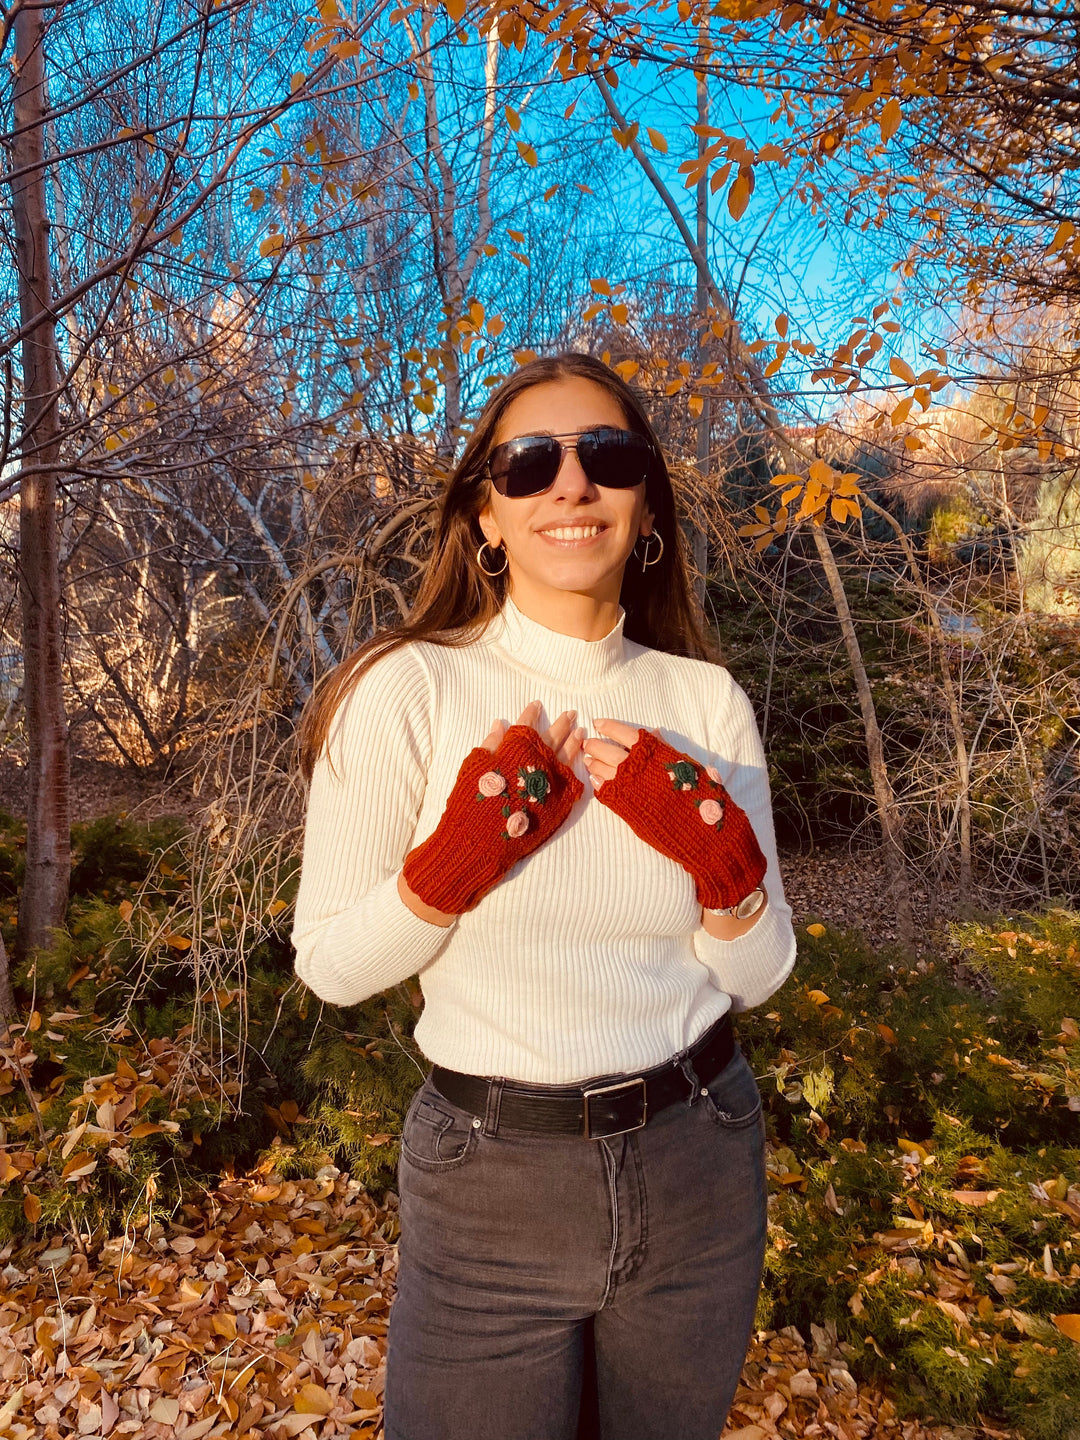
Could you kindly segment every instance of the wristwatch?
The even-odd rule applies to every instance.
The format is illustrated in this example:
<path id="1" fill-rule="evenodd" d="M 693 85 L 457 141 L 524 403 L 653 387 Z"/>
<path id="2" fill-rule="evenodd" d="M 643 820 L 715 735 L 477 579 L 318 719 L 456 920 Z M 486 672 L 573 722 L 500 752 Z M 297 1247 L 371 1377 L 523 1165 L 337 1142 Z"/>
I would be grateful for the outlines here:
<path id="1" fill-rule="evenodd" d="M 759 886 L 752 891 L 734 906 L 709 911 L 710 914 L 727 916 L 741 920 L 751 918 L 759 912 L 766 900 L 766 893 L 763 888 Z"/>

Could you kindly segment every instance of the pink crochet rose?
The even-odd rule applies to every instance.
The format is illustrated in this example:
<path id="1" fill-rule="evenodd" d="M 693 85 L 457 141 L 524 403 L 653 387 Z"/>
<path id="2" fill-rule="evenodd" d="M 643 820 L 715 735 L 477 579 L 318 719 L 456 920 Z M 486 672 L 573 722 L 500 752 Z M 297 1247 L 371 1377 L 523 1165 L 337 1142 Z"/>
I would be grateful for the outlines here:
<path id="1" fill-rule="evenodd" d="M 529 828 L 529 820 L 527 814 L 523 811 L 517 811 L 510 815 L 507 821 L 507 834 L 512 838 L 517 838 L 524 834 Z"/>
<path id="2" fill-rule="evenodd" d="M 705 799 L 699 806 L 699 816 L 706 825 L 716 825 L 723 818 L 723 808 L 718 802 L 712 799 Z"/>
<path id="3" fill-rule="evenodd" d="M 506 780 L 502 775 L 492 769 L 479 777 L 478 788 L 481 794 L 487 797 L 494 797 L 502 793 L 506 788 Z"/>
<path id="4" fill-rule="evenodd" d="M 718 784 L 722 783 L 722 779 L 718 770 L 712 766 L 705 766 L 706 773 L 710 780 Z"/>

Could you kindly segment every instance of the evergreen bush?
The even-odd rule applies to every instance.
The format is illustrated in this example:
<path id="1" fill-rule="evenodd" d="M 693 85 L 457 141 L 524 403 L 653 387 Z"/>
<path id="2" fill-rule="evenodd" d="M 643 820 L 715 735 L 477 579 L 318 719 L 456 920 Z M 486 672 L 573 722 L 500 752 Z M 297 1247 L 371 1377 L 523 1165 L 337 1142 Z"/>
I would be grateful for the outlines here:
<path id="1" fill-rule="evenodd" d="M 759 1322 L 766 1326 L 833 1322 L 856 1371 L 886 1380 L 913 1413 L 964 1422 L 995 1415 L 1032 1440 L 1077 1440 L 1080 1435 L 1080 1347 L 1068 1325 L 1080 1323 L 1080 1055 L 1076 1017 L 1080 1012 L 1080 917 L 1056 909 L 1043 916 L 960 925 L 952 932 L 952 957 L 991 979 L 977 990 L 959 985 L 943 960 L 924 960 L 914 972 L 871 952 L 858 937 L 814 927 L 801 940 L 797 973 L 771 1003 L 739 1020 L 742 1044 L 765 1090 L 771 1185 L 769 1246 Z M 1055 1316 L 1078 1317 L 1059 1329 Z"/>

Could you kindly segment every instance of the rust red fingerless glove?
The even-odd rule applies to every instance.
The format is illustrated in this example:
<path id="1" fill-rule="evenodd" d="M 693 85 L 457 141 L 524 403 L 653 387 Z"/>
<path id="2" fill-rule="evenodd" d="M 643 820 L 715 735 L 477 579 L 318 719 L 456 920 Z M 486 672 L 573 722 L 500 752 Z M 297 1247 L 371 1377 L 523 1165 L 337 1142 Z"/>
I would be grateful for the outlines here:
<path id="1" fill-rule="evenodd" d="M 436 831 L 407 855 L 402 871 L 407 885 L 424 903 L 446 914 L 460 914 L 472 909 L 512 866 L 535 850 L 557 830 L 583 792 L 582 784 L 530 727 L 511 725 L 494 754 L 481 746 L 466 756 Z"/>
<path id="2" fill-rule="evenodd" d="M 611 780 L 605 781 L 596 792 L 596 799 L 617 813 L 641 839 L 685 868 L 696 882 L 698 900 L 707 909 L 733 907 L 760 885 L 768 865 L 745 812 L 730 798 L 715 768 L 699 764 L 644 729 Z"/>

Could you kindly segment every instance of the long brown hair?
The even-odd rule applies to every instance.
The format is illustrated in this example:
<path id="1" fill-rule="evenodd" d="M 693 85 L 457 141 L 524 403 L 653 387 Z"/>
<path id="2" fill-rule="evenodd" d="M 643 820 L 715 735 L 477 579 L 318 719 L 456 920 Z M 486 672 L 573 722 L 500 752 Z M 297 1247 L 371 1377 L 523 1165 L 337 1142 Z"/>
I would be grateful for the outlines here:
<path id="1" fill-rule="evenodd" d="M 709 658 L 699 610 L 692 594 L 670 476 L 659 444 L 640 401 L 624 381 L 602 362 L 585 354 L 568 352 L 527 362 L 491 394 L 459 461 L 447 482 L 432 553 L 408 622 L 374 636 L 326 677 L 308 703 L 299 731 L 300 765 L 308 780 L 328 737 L 333 717 L 343 700 L 374 662 L 407 642 L 422 640 L 450 647 L 468 644 L 501 609 L 507 596 L 507 573 L 489 576 L 476 565 L 476 553 L 484 539 L 477 518 L 487 499 L 486 465 L 500 419 L 514 398 L 533 386 L 567 378 L 587 379 L 612 395 L 622 409 L 629 427 L 651 440 L 657 457 L 646 483 L 646 499 L 664 543 L 661 559 L 647 569 L 628 562 L 619 597 L 626 614 L 624 633 L 629 640 L 672 654 Z"/>

